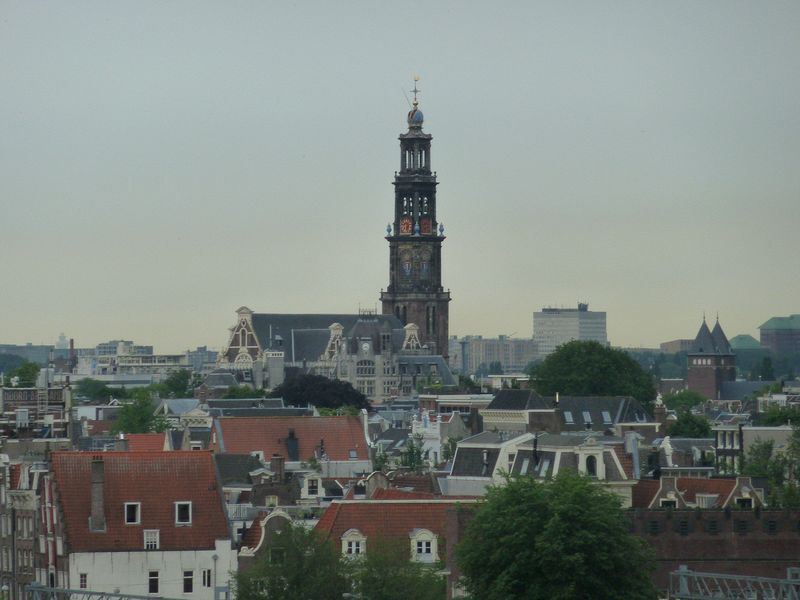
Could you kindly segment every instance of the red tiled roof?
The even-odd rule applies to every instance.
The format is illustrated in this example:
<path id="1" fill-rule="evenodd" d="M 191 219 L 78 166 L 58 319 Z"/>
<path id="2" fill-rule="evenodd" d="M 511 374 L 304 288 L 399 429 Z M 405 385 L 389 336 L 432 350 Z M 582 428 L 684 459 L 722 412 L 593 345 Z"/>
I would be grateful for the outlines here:
<path id="1" fill-rule="evenodd" d="M 89 437 L 97 435 L 108 435 L 111 431 L 114 424 L 114 420 L 95 420 L 87 419 L 87 426 Z"/>
<path id="2" fill-rule="evenodd" d="M 613 444 L 612 447 L 617 456 L 625 474 L 630 479 L 635 479 L 633 471 L 633 460 L 631 456 L 625 452 L 624 444 Z"/>
<path id="3" fill-rule="evenodd" d="M 409 491 L 393 488 L 384 489 L 379 487 L 372 495 L 371 499 L 376 500 L 389 500 L 394 499 L 398 500 L 407 499 L 433 499 L 436 497 L 432 493 L 413 491 Z"/>
<path id="4" fill-rule="evenodd" d="M 632 508 L 647 508 L 649 506 L 660 487 L 660 481 L 651 479 L 645 479 L 637 481 L 632 490 Z"/>
<path id="5" fill-rule="evenodd" d="M 369 460 L 369 455 L 362 423 L 358 417 L 349 416 L 317 417 L 304 416 L 300 417 L 222 417 L 217 420 L 222 439 L 217 441 L 217 449 L 232 454 L 248 454 L 254 451 L 262 451 L 267 459 L 275 453 L 289 459 L 285 442 L 291 429 L 298 441 L 298 460 L 304 461 L 314 456 L 320 445 L 320 441 L 324 440 L 325 452 L 330 460 L 343 461 L 350 460 L 350 450 L 355 450 L 357 460 Z"/>
<path id="6" fill-rule="evenodd" d="M 250 526 L 243 535 L 241 545 L 245 547 L 253 549 L 261 542 L 262 530 L 261 521 L 269 514 L 265 511 L 260 511 Z"/>
<path id="7" fill-rule="evenodd" d="M 125 438 L 128 442 L 128 450 L 134 452 L 140 452 L 144 451 L 151 452 L 160 452 L 164 450 L 166 433 L 160 433 L 126 434 Z"/>
<path id="8" fill-rule="evenodd" d="M 218 487 L 212 454 L 200 451 L 130 452 L 55 452 L 50 456 L 65 527 L 67 547 L 72 552 L 87 552 L 143 550 L 143 529 L 156 529 L 160 530 L 160 550 L 214 549 L 216 539 L 230 539 L 225 509 Z M 91 501 L 91 464 L 94 457 L 102 459 L 104 470 L 104 509 L 106 524 L 106 532 L 92 532 L 89 528 Z M 174 502 L 188 501 L 192 503 L 191 526 L 176 526 Z M 124 521 L 124 506 L 125 502 L 141 502 L 139 525 L 127 525 Z"/>
<path id="9" fill-rule="evenodd" d="M 357 501 L 333 501 L 314 528 L 321 533 L 325 539 L 339 540 L 344 533 L 351 529 L 356 529 L 368 539 L 379 538 L 396 539 L 408 541 L 410 532 L 416 529 L 426 529 L 443 538 L 445 531 L 447 510 L 455 507 L 462 501 L 428 500 L 399 500 Z"/>
<path id="10" fill-rule="evenodd" d="M 695 503 L 697 494 L 718 494 L 717 506 L 721 506 L 736 486 L 736 479 L 712 479 L 690 478 L 679 478 L 677 481 L 677 488 L 681 493 L 685 501 Z"/>

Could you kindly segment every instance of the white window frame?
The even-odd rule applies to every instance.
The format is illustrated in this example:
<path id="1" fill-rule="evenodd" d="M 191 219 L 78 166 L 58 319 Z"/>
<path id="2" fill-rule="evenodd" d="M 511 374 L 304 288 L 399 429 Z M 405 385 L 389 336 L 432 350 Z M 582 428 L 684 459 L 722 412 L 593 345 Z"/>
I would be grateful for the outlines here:
<path id="1" fill-rule="evenodd" d="M 350 529 L 341 536 L 342 550 L 342 554 L 347 557 L 354 558 L 366 554 L 366 538 L 358 529 Z"/>
<path id="2" fill-rule="evenodd" d="M 208 588 L 212 587 L 212 573 L 211 569 L 202 569 L 202 586 Z"/>
<path id="3" fill-rule="evenodd" d="M 141 502 L 125 502 L 124 505 L 124 521 L 126 525 L 140 525 L 142 520 L 141 507 Z M 129 507 L 136 507 L 136 521 L 128 521 L 128 511 Z"/>
<path id="4" fill-rule="evenodd" d="M 437 536 L 429 530 L 425 529 L 415 529 L 410 533 L 411 545 L 411 555 L 414 561 L 425 563 L 435 563 L 438 559 L 438 551 Z"/>
<path id="5" fill-rule="evenodd" d="M 86 573 L 80 573 L 79 576 L 79 589 L 87 589 L 88 587 L 88 574 Z"/>
<path id="6" fill-rule="evenodd" d="M 183 575 L 182 579 L 183 583 L 182 590 L 183 588 L 183 594 L 190 594 L 194 592 L 194 571 L 186 569 L 187 570 L 183 570 Z M 189 589 L 187 591 L 187 585 Z"/>
<path id="7" fill-rule="evenodd" d="M 192 526 L 192 516 L 193 510 L 191 501 L 178 501 L 174 503 L 175 509 L 174 513 L 176 526 Z M 180 507 L 188 504 L 188 509 L 189 513 L 188 517 L 188 521 L 179 520 Z"/>
<path id="8" fill-rule="evenodd" d="M 143 546 L 145 550 L 160 550 L 160 530 L 156 529 L 147 529 L 143 531 Z M 152 542 L 150 543 L 156 547 L 148 547 L 148 542 Z"/>

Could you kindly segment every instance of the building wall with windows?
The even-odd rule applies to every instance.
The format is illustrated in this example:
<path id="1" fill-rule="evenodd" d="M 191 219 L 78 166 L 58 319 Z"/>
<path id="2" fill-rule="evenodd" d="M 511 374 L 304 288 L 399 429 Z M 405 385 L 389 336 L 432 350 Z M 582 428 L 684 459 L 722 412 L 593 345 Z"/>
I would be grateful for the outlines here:
<path id="1" fill-rule="evenodd" d="M 69 578 L 67 584 L 72 589 L 87 589 L 99 592 L 112 592 L 119 590 L 123 593 L 142 595 L 150 594 L 172 598 L 189 597 L 201 600 L 213 600 L 215 586 L 226 587 L 229 582 L 229 574 L 237 570 L 236 551 L 232 549 L 230 542 L 218 540 L 214 549 L 173 551 L 104 552 L 73 553 L 69 555 Z"/>
<path id="2" fill-rule="evenodd" d="M 579 303 L 577 308 L 544 308 L 540 311 L 533 313 L 533 338 L 537 345 L 539 356 L 543 358 L 552 352 L 559 346 L 573 340 L 588 341 L 595 341 L 604 345 L 608 345 L 606 318 L 606 312 L 588 311 L 588 304 Z"/>

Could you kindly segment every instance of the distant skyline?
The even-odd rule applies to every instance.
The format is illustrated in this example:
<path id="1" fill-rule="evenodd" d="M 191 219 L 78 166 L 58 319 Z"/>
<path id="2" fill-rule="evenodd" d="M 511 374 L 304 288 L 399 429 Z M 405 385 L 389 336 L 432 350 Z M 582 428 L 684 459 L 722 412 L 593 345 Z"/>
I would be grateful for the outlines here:
<path id="1" fill-rule="evenodd" d="M 443 282 L 451 291 L 450 334 L 532 335 L 532 313 L 544 306 L 575 306 L 579 300 L 608 313 L 608 338 L 613 345 L 656 347 L 662 341 L 694 336 L 703 316 L 719 316 L 727 335 L 758 334 L 757 327 L 771 317 L 800 313 L 797 240 L 800 216 L 800 2 L 509 2 L 494 7 L 482 2 L 394 3 L 342 2 L 9 2 L 0 3 L 0 253 L 3 275 L 0 296 L 0 343 L 54 343 L 63 331 L 83 348 L 110 339 L 131 339 L 167 354 L 202 345 L 221 348 L 240 305 L 258 312 L 355 312 L 360 307 L 379 307 L 378 294 L 388 283 L 388 245 L 383 236 L 393 207 L 392 175 L 399 167 L 398 134 L 405 130 L 406 94 L 419 73 L 425 131 L 433 135 L 432 166 L 438 173 L 438 217 L 445 227 Z"/>

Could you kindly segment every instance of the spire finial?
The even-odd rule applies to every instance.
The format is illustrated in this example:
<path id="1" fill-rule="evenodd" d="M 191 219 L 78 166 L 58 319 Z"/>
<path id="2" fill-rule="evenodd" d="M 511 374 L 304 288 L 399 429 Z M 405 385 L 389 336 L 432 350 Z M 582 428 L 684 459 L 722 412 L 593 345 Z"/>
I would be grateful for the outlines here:
<path id="1" fill-rule="evenodd" d="M 706 314 L 704 310 L 703 312 L 703 321 L 705 324 L 706 320 Z"/>
<path id="2" fill-rule="evenodd" d="M 418 101 L 417 96 L 420 91 L 421 93 L 421 90 L 417 88 L 417 83 L 420 79 L 419 75 L 414 75 L 413 79 L 414 81 L 414 87 L 411 91 L 414 95 L 414 99 L 413 104 L 415 108 L 418 104 Z"/>
<path id="3" fill-rule="evenodd" d="M 719 314 L 717 310 L 716 315 L 716 322 L 719 323 Z"/>

